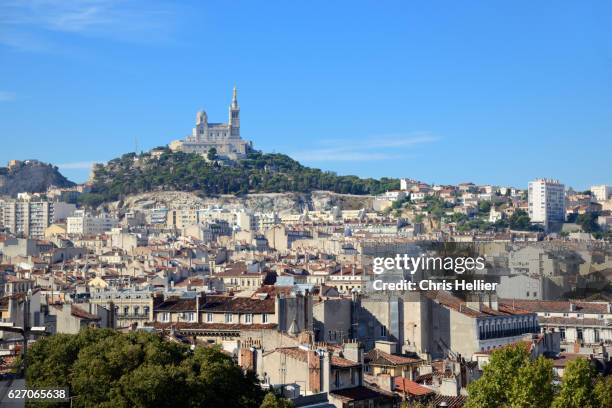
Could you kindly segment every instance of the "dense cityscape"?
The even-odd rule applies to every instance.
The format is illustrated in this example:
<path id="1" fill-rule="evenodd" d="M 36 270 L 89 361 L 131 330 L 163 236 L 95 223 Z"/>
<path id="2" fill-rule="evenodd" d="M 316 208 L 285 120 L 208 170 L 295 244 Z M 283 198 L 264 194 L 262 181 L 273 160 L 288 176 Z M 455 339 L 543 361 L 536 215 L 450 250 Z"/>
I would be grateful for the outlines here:
<path id="1" fill-rule="evenodd" d="M 57 169 L 34 160 L 12 160 L 0 174 L 0 284 L 2 373 L 7 379 L 24 370 L 29 386 L 66 386 L 76 406 L 192 406 L 413 407 L 575 406 L 565 402 L 576 390 L 568 378 L 582 375 L 588 383 L 582 406 L 609 406 L 611 364 L 608 350 L 612 341 L 612 304 L 610 278 L 612 271 L 612 186 L 596 185 L 579 192 L 557 180 L 535 177 L 521 186 L 479 185 L 469 182 L 453 185 L 433 184 L 409 178 L 376 180 L 341 176 L 305 167 L 283 155 L 265 155 L 240 135 L 240 109 L 234 87 L 228 123 L 209 123 L 205 111 L 198 112 L 192 135 L 146 152 L 136 152 L 94 167 L 89 182 L 75 185 L 56 173 Z M 373 265 L 375 258 L 398 256 L 481 256 L 485 266 L 469 277 L 495 283 L 491 286 L 455 285 L 479 290 L 378 290 Z M 392 267 L 387 279 L 451 281 L 457 276 L 438 276 L 425 268 L 416 274 Z M 151 389 L 114 372 L 138 353 L 139 375 L 157 384 Z M 16 191 L 20 176 L 42 168 L 46 174 L 42 186 Z M 184 387 L 190 391 L 175 398 L 198 398 L 169 400 L 167 390 Z M 542 380 L 542 384 L 524 384 L 514 371 Z M 94 386 L 86 381 L 86 363 L 99 378 Z M 222 177 L 239 179 L 236 189 L 220 190 L 216 187 L 230 185 Z M 215 400 L 228 389 L 242 400 Z M 501 391 L 490 391 L 488 382 L 507 381 Z M 206 378 L 206 367 L 228 368 Z M 504 372 L 505 356 L 516 365 Z M 533 391 L 526 397 L 515 389 Z M 298 186 L 299 174 L 308 174 Z M 126 352 L 128 346 L 142 351 Z M 217 384 L 225 377 L 230 384 Z"/>

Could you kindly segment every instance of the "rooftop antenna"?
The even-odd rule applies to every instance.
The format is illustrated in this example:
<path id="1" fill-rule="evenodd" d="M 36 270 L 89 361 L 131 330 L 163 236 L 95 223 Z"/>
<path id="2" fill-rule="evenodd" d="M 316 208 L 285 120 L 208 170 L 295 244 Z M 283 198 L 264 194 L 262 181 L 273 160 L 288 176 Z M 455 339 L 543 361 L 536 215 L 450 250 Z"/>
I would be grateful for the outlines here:
<path id="1" fill-rule="evenodd" d="M 136 135 L 134 138 L 135 151 L 134 149 L 134 151 L 137 155 L 138 153 L 138 139 Z"/>

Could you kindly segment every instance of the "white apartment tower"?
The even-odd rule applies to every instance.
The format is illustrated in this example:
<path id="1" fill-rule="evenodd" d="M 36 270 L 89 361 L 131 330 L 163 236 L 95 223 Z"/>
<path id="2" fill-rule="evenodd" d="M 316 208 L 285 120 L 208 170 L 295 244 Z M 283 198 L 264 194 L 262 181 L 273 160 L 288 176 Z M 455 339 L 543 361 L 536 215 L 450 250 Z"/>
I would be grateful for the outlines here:
<path id="1" fill-rule="evenodd" d="M 0 224 L 9 231 L 14 234 L 21 236 L 39 239 L 43 238 L 46 228 L 55 222 L 64 219 L 75 211 L 76 205 L 60 202 L 52 202 L 38 196 L 34 196 L 20 192 L 17 199 L 0 200 L 1 213 Z"/>
<path id="2" fill-rule="evenodd" d="M 546 179 L 538 179 L 529 182 L 528 193 L 528 200 L 529 216 L 532 222 L 537 223 L 542 223 L 547 228 L 550 223 L 559 222 L 563 222 L 565 218 L 565 186 L 556 180 Z"/>

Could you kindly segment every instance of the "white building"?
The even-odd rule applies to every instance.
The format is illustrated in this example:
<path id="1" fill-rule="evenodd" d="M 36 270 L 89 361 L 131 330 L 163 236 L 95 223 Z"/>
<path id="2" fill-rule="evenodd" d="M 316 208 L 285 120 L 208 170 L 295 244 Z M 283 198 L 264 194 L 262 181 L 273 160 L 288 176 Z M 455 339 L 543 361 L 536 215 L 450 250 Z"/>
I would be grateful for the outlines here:
<path id="1" fill-rule="evenodd" d="M 62 202 L 51 202 L 36 195 L 24 194 L 19 194 L 17 199 L 0 200 L 1 213 L 0 224 L 14 234 L 39 239 L 44 238 L 45 229 L 50 225 L 63 219 L 72 214 L 76 209 L 75 205 Z"/>
<path id="2" fill-rule="evenodd" d="M 602 202 L 600 201 L 605 201 L 612 196 L 612 186 L 602 185 L 597 185 L 595 186 L 591 186 L 590 190 L 593 195 L 597 201 Z"/>
<path id="3" fill-rule="evenodd" d="M 67 234 L 94 235 L 99 235 L 112 230 L 118 223 L 118 219 L 105 216 L 95 217 L 90 215 L 86 215 L 83 211 L 77 211 L 73 216 L 67 218 Z"/>
<path id="4" fill-rule="evenodd" d="M 420 185 L 419 184 L 419 182 L 415 180 L 406 178 L 401 178 L 400 181 L 400 189 L 404 191 L 407 191 L 412 189 L 412 187 Z"/>
<path id="5" fill-rule="evenodd" d="M 196 116 L 196 126 L 192 129 L 192 134 L 183 140 L 172 141 L 169 146 L 173 151 L 182 151 L 188 153 L 195 153 L 207 155 L 210 149 L 214 148 L 220 157 L 232 159 L 243 158 L 251 147 L 251 142 L 242 139 L 240 135 L 240 109 L 237 100 L 237 94 L 235 86 L 234 89 L 232 102 L 229 108 L 229 119 L 228 123 L 209 123 L 206 112 L 202 111 L 198 112 Z"/>
<path id="6" fill-rule="evenodd" d="M 528 201 L 529 215 L 532 222 L 541 223 L 546 227 L 552 222 L 563 222 L 565 218 L 565 187 L 556 180 L 546 179 L 539 179 L 529 182 L 528 193 Z"/>

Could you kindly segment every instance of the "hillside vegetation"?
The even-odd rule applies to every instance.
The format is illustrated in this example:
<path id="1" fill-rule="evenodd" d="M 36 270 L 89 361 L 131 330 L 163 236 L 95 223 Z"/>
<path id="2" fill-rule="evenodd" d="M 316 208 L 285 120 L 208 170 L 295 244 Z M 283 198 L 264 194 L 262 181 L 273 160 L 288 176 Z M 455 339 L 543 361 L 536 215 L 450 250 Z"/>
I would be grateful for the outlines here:
<path id="1" fill-rule="evenodd" d="M 130 153 L 95 168 L 91 193 L 84 195 L 82 199 L 84 204 L 95 205 L 105 202 L 120 200 L 128 195 L 146 192 L 164 190 L 192 191 L 204 195 L 264 193 L 301 192 L 305 193 L 317 190 L 325 190 L 345 194 L 378 194 L 390 189 L 399 189 L 399 179 L 383 178 L 379 180 L 369 178 L 363 179 L 356 176 L 339 176 L 335 173 L 307 167 L 283 154 L 266 154 L 259 152 L 250 152 L 246 159 L 222 164 L 216 160 L 209 160 L 199 155 L 165 150 L 161 156 L 156 158 L 147 153 L 138 155 Z"/>

